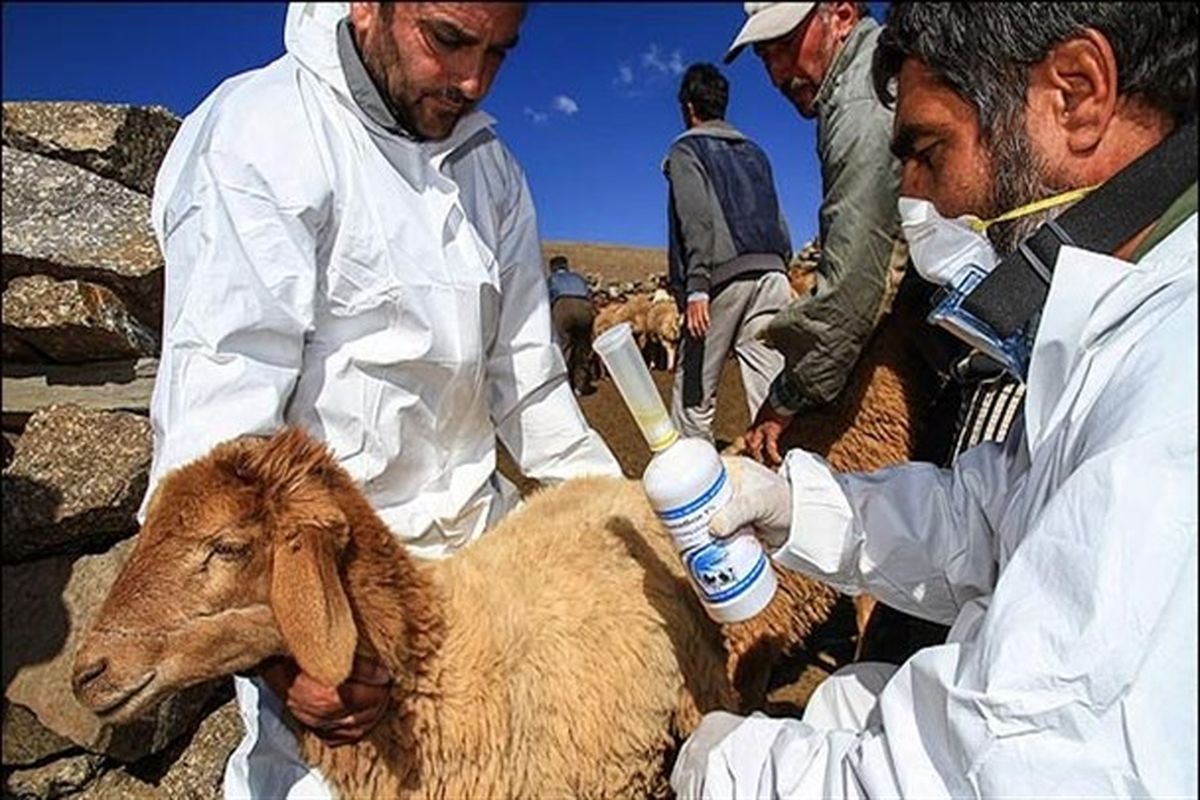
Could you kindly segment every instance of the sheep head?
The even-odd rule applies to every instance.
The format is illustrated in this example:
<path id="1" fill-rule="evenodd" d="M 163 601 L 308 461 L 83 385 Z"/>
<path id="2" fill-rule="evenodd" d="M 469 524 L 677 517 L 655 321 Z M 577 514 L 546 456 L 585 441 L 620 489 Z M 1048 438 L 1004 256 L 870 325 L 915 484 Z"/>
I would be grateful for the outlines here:
<path id="1" fill-rule="evenodd" d="M 76 655 L 73 682 L 76 697 L 105 721 L 122 722 L 148 711 L 168 694 L 200 682 L 251 668 L 273 655 L 293 654 L 304 671 L 331 687 L 343 682 L 349 674 L 358 636 L 339 572 L 339 563 L 349 541 L 348 521 L 335 499 L 334 490 L 351 482 L 325 449 L 296 429 L 288 429 L 269 439 L 245 437 L 216 446 L 208 455 L 168 474 L 157 487 L 133 549 Z"/>

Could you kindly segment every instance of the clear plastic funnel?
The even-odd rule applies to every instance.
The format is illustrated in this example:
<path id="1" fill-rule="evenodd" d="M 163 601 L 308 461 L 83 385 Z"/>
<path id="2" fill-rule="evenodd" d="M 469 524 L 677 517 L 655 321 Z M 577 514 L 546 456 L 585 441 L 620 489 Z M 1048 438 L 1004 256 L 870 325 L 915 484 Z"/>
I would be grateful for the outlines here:
<path id="1" fill-rule="evenodd" d="M 678 434 L 670 421 L 665 407 L 633 337 L 631 325 L 626 322 L 610 328 L 594 340 L 593 348 L 603 360 L 634 419 L 652 451 L 657 452 L 664 450 L 678 439 Z"/>

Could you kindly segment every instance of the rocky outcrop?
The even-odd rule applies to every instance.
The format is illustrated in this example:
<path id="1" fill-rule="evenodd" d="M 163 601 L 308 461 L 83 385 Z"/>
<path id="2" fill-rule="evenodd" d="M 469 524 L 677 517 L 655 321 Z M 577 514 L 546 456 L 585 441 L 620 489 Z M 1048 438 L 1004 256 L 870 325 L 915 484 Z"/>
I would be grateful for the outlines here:
<path id="1" fill-rule="evenodd" d="M 52 406 L 34 413 L 16 446 L 12 462 L 3 472 L 2 562 L 11 563 L 63 553 L 77 553 L 106 546 L 137 531 L 136 511 L 146 490 L 151 456 L 151 428 L 148 419 L 131 413 L 88 411 L 71 406 Z"/>
<path id="2" fill-rule="evenodd" d="M 147 487 L 152 431 L 146 414 L 159 346 L 163 262 L 149 224 L 150 192 L 158 166 L 180 122 L 163 109 L 84 103 L 4 103 L 3 116 L 3 497 L 0 543 L 4 695 L 2 763 L 4 797 L 218 797 L 222 765 L 241 734 L 228 680 L 202 685 L 167 701 L 151 719 L 120 727 L 106 725 L 75 701 L 69 679 L 75 648 L 129 550 L 137 526 L 135 514 Z"/>
<path id="3" fill-rule="evenodd" d="M 99 176 L 113 180 L 145 195 L 151 194 L 158 168 L 180 125 L 180 120 L 162 106 L 142 107 L 113 104 L 66 102 L 7 102 L 3 108 L 3 143 L 8 146 L 79 166 Z"/>
<path id="4" fill-rule="evenodd" d="M 3 293 L 3 336 L 20 341 L 24 355 L 19 352 L 11 354 L 12 360 L 72 363 L 151 356 L 158 350 L 158 340 L 154 333 L 132 316 L 120 298 L 106 287 L 76 280 L 58 281 L 44 275 L 33 275 L 12 279 Z"/>
<path id="5" fill-rule="evenodd" d="M 234 700 L 230 699 L 208 714 L 193 735 L 181 738 L 159 756 L 151 756 L 131 768 L 109 770 L 72 800 L 109 800 L 116 797 L 125 800 L 223 800 L 222 781 L 225 762 L 243 736 L 243 726 Z"/>
<path id="6" fill-rule="evenodd" d="M 80 280 L 104 286 L 123 298 L 127 307 L 152 331 L 161 328 L 163 264 L 150 224 L 150 197 L 76 166 L 5 146 L 2 155 L 3 189 L 2 267 L 5 284 L 20 275 L 41 274 L 64 280 Z"/>

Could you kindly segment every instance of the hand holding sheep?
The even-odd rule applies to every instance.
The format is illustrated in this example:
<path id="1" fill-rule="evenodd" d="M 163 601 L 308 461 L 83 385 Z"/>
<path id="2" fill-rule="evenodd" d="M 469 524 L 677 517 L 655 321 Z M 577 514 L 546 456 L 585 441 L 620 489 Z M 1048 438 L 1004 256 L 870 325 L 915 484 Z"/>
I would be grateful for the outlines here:
<path id="1" fill-rule="evenodd" d="M 377 661 L 355 655 L 350 677 L 338 687 L 326 686 L 301 670 L 296 661 L 288 657 L 273 659 L 261 669 L 261 675 L 273 691 L 284 703 L 295 718 L 331 746 L 350 744 L 364 737 L 383 716 L 388 704 L 392 679 L 386 667 Z"/>
<path id="2" fill-rule="evenodd" d="M 773 466 L 781 465 L 783 458 L 779 444 L 781 437 L 792 421 L 793 415 L 780 414 L 772 408 L 770 402 L 763 404 L 756 418 L 743 436 L 749 456 L 756 461 Z"/>

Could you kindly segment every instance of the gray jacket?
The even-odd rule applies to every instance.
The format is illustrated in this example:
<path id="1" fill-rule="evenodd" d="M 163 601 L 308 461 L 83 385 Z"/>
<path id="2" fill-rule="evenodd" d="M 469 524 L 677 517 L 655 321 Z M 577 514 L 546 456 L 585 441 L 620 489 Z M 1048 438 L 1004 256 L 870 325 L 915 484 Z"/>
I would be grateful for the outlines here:
<path id="1" fill-rule="evenodd" d="M 791 253 L 790 237 L 779 205 L 769 161 L 760 148 L 724 120 L 708 120 L 689 129 L 675 139 L 662 166 L 670 187 L 668 209 L 669 242 L 668 253 L 670 283 L 680 302 L 685 296 L 696 292 L 713 293 L 734 279 L 767 271 L 783 271 Z"/>
<path id="2" fill-rule="evenodd" d="M 894 115 L 876 96 L 871 81 L 871 62 L 881 28 L 872 18 L 863 18 L 851 32 L 831 66 L 817 96 L 818 125 L 817 143 L 822 175 L 823 200 L 820 208 L 819 233 L 821 248 L 814 293 L 792 302 L 774 317 L 767 330 L 768 341 L 783 353 L 788 364 L 773 383 L 769 400 L 776 409 L 795 413 L 833 400 L 840 393 L 882 311 L 890 273 L 905 261 L 907 250 L 901 234 L 898 214 L 899 164 L 889 150 Z"/>

